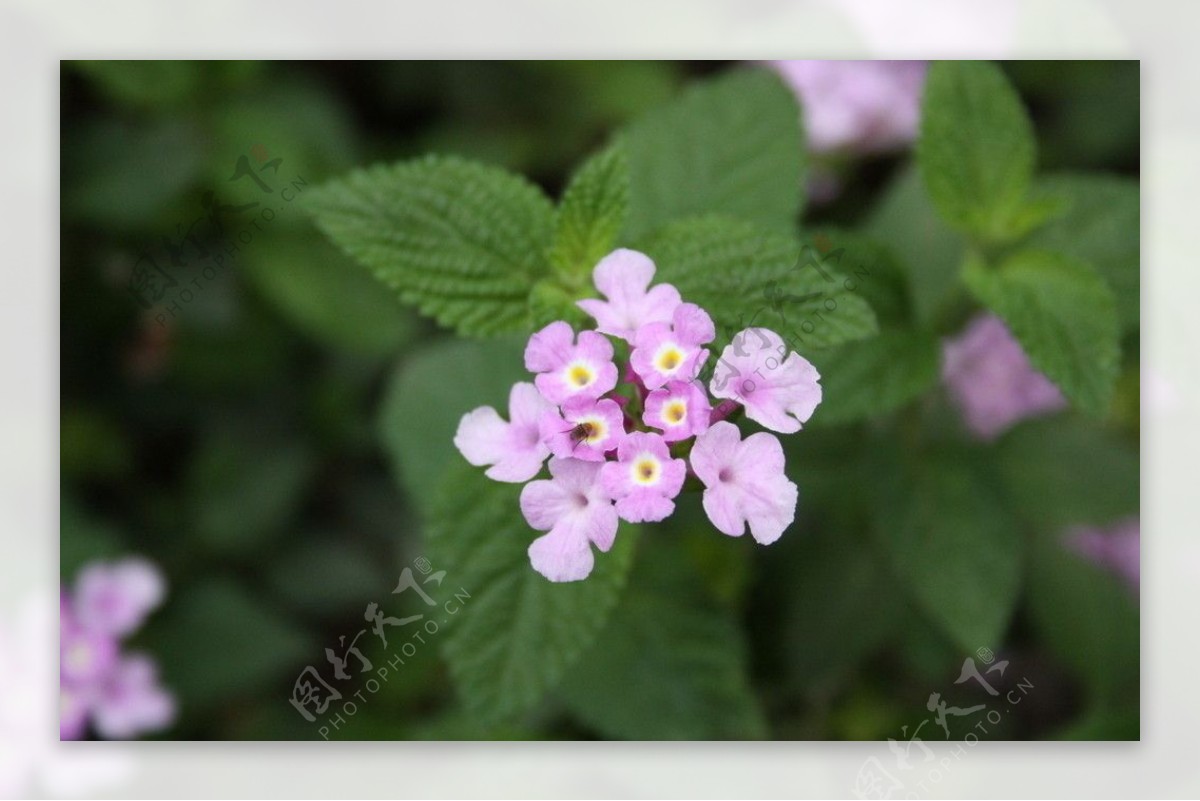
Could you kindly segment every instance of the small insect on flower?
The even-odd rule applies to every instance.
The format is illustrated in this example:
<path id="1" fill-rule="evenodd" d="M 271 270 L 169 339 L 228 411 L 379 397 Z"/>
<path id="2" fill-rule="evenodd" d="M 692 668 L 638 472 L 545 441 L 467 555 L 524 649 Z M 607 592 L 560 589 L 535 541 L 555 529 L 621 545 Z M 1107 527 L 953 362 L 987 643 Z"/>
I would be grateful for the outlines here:
<path id="1" fill-rule="evenodd" d="M 595 435 L 595 426 L 589 421 L 583 421 L 574 426 L 570 432 L 570 437 L 572 441 L 576 443 L 583 442 L 591 438 Z"/>

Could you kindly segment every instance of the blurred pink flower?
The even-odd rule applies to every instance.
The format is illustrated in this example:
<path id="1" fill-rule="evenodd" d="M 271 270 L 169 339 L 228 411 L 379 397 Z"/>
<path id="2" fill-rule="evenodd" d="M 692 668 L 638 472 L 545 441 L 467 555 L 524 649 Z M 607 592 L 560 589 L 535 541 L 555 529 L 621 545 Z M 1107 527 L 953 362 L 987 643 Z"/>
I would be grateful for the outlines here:
<path id="1" fill-rule="evenodd" d="M 993 439 L 1019 421 L 1065 408 L 1067 404 L 1059 389 L 1042 374 L 1035 370 L 1020 345 L 997 316 L 986 314 L 977 317 L 956 337 L 945 341 L 943 347 L 942 379 L 972 432 L 984 440 Z"/>
<path id="2" fill-rule="evenodd" d="M 815 153 L 848 152 L 863 154 L 892 150 L 905 146 L 915 139 L 919 124 L 921 95 L 928 63 L 921 61 L 869 61 L 793 60 L 768 62 L 792 88 L 800 101 L 810 149 Z"/>
<path id="3" fill-rule="evenodd" d="M 1140 518 L 1132 517 L 1123 520 L 1107 528 L 1077 526 L 1068 531 L 1064 541 L 1068 548 L 1100 567 L 1109 571 L 1121 578 L 1136 594 L 1140 587 Z"/>
<path id="4" fill-rule="evenodd" d="M 83 738 L 90 720 L 100 737 L 126 739 L 167 726 L 174 717 L 174 700 L 158 683 L 154 662 L 144 655 L 121 656 L 119 639 L 132 633 L 165 595 L 165 581 L 157 567 L 145 560 L 133 558 L 110 563 L 91 563 L 81 570 L 73 591 L 60 593 L 60 644 L 59 735 L 63 740 Z"/>

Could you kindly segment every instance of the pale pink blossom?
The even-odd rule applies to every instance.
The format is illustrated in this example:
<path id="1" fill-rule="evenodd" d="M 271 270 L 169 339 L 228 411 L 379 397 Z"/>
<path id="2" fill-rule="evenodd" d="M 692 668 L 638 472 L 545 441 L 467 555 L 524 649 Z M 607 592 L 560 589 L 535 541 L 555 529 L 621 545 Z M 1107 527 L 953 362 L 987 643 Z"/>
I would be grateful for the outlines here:
<path id="1" fill-rule="evenodd" d="M 715 327 L 710 316 L 696 304 L 682 303 L 675 309 L 670 322 L 653 322 L 642 326 L 635 335 L 630 364 L 647 388 L 653 390 L 675 380 L 691 380 L 698 374 L 710 351 L 702 347 L 715 339 Z"/>
<path id="2" fill-rule="evenodd" d="M 747 417 L 767 428 L 782 433 L 795 433 L 809 419 L 821 401 L 822 389 L 819 383 L 820 375 L 812 364 L 795 352 L 788 353 L 782 338 L 773 331 L 763 328 L 749 328 L 738 333 L 723 351 L 710 386 L 713 395 L 718 398 L 733 400 L 743 405 Z"/>
<path id="3" fill-rule="evenodd" d="M 781 444 L 775 436 L 764 432 L 754 433 L 743 441 L 736 426 L 721 420 L 697 438 L 690 457 L 692 469 L 705 486 L 702 502 L 709 519 L 719 531 L 731 536 L 741 536 L 748 524 L 753 539 L 762 544 L 769 544 L 777 540 L 793 521 L 798 500 L 798 487 L 784 475 L 785 460 Z"/>
<path id="4" fill-rule="evenodd" d="M 671 381 L 666 386 L 648 393 L 643 414 L 643 422 L 647 425 L 661 430 L 663 439 L 667 442 L 676 442 L 704 432 L 709 426 L 712 407 L 704 390 L 695 381 Z"/>
<path id="5" fill-rule="evenodd" d="M 542 414 L 554 408 L 530 382 L 519 382 L 512 387 L 509 398 L 509 421 L 505 421 L 491 406 L 480 407 L 464 415 L 460 422 L 453 442 L 467 461 L 476 466 L 491 465 L 485 474 L 496 481 L 520 483 L 533 478 L 540 470 L 551 451 L 542 441 L 539 429 L 539 421 Z"/>
<path id="6" fill-rule="evenodd" d="M 686 475 L 687 467 L 684 460 L 671 458 L 668 446 L 661 435 L 636 431 L 626 436 L 618 447 L 617 460 L 606 462 L 601 469 L 601 479 L 605 492 L 616 501 L 616 512 L 623 519 L 633 523 L 661 521 L 673 513 L 675 506 L 674 499 L 681 491 Z"/>
<path id="7" fill-rule="evenodd" d="M 608 339 L 595 331 L 584 331 L 579 334 L 577 342 L 571 326 L 562 320 L 551 323 L 531 336 L 524 354 L 525 368 L 537 374 L 535 384 L 545 399 L 555 404 L 561 404 L 574 397 L 598 398 L 614 388 L 617 380 L 617 369 L 613 362 L 613 348 Z"/>
<path id="8" fill-rule="evenodd" d="M 599 462 L 604 460 L 607 453 L 616 449 L 625 433 L 623 411 L 614 400 L 606 398 L 597 401 L 585 398 L 575 398 L 564 403 L 561 413 L 556 409 L 550 408 L 540 417 L 540 435 L 555 457 L 570 458 Z"/>
<path id="9" fill-rule="evenodd" d="M 161 573 L 155 566 L 143 559 L 131 558 L 109 564 L 96 563 L 83 568 L 76 581 L 73 602 L 76 617 L 80 626 L 92 632 L 124 636 L 140 627 L 148 613 L 160 604 L 165 594 L 165 583 Z"/>
<path id="10" fill-rule="evenodd" d="M 594 268 L 593 279 L 598 290 L 606 297 L 607 301 L 592 299 L 578 301 L 577 305 L 596 320 L 598 331 L 621 338 L 632 344 L 637 330 L 648 323 L 670 321 L 676 308 L 681 302 L 680 294 L 673 285 L 665 284 L 649 287 L 656 270 L 652 260 L 642 253 L 627 249 L 618 249 L 603 258 Z"/>
<path id="11" fill-rule="evenodd" d="M 532 566 L 550 581 L 561 582 L 581 580 L 589 575 L 594 565 L 592 544 L 605 553 L 612 547 L 619 523 L 611 498 L 604 492 L 599 476 L 602 464 L 574 459 L 551 458 L 549 462 L 550 480 L 535 480 L 526 485 L 520 496 L 521 511 L 531 527 L 548 533 L 536 539 L 527 549 Z"/>

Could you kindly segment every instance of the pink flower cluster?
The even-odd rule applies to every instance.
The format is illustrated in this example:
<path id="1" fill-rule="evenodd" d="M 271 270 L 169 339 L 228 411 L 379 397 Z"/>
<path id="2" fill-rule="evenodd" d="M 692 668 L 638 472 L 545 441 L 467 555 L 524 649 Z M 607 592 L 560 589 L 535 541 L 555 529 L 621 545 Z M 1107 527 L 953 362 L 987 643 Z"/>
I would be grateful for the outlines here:
<path id="1" fill-rule="evenodd" d="M 765 328 L 741 331 L 720 357 L 725 373 L 712 381 L 712 395 L 725 401 L 715 409 L 698 377 L 717 333 L 708 312 L 684 300 L 671 284 L 652 285 L 656 265 L 643 253 L 619 248 L 596 265 L 593 280 L 604 300 L 588 299 L 577 303 L 596 323 L 596 329 L 575 333 L 567 322 L 555 321 L 531 336 L 524 353 L 525 367 L 535 374 L 533 383 L 518 383 L 511 389 L 507 422 L 492 407 L 480 407 L 462 417 L 454 441 L 466 459 L 496 481 L 527 483 L 520 496 L 521 511 L 531 527 L 546 532 L 528 547 L 532 566 L 553 582 L 587 578 L 594 566 L 593 546 L 606 553 L 613 545 L 620 520 L 636 523 L 661 521 L 671 515 L 689 474 L 704 486 L 702 504 L 712 523 L 725 535 L 740 536 L 747 530 L 762 545 L 776 541 L 793 520 L 798 497 L 797 486 L 784 475 L 784 453 L 778 438 L 762 431 L 743 439 L 737 427 L 724 419 L 741 406 L 747 417 L 776 432 L 797 432 L 822 400 L 817 370 L 797 353 L 788 354 L 782 338 Z M 547 460 L 550 478 L 534 480 Z M 618 370 L 617 348 L 629 355 Z"/>
<path id="2" fill-rule="evenodd" d="M 84 568 L 78 576 L 73 593 L 60 594 L 60 739 L 67 740 L 82 738 L 90 720 L 96 733 L 107 739 L 126 739 L 166 727 L 174 717 L 174 699 L 159 684 L 155 662 L 144 654 L 121 654 L 121 641 L 140 627 L 148 613 L 161 603 L 165 590 L 164 580 L 155 566 L 141 559 L 128 559 L 109 564 L 95 563 Z"/>

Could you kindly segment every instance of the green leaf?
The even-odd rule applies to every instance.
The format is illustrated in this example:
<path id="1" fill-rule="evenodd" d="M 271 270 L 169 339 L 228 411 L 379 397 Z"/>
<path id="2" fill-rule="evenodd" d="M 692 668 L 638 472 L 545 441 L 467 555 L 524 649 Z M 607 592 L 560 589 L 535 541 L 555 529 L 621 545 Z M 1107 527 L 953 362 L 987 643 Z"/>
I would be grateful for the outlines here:
<path id="1" fill-rule="evenodd" d="M 1065 213 L 1034 233 L 1027 244 L 1034 247 L 1060 252 L 1088 263 L 1106 279 L 1115 294 L 1118 319 L 1123 332 L 1138 326 L 1140 311 L 1140 190 L 1136 180 L 1100 174 L 1064 174 L 1044 178 L 1037 183 L 1040 190 L 1061 196 L 1068 202 Z"/>
<path id="2" fill-rule="evenodd" d="M 163 667 L 165 684 L 179 694 L 185 721 L 195 706 L 213 705 L 226 709 L 235 695 L 255 692 L 275 693 L 279 703 L 285 705 L 292 682 L 306 664 L 322 662 L 322 653 L 311 635 L 252 597 L 228 579 L 210 579 L 179 592 L 159 617 L 152 618 L 146 640 L 149 650 L 157 656 Z"/>
<path id="3" fill-rule="evenodd" d="M 594 572 L 584 581 L 552 584 L 531 567 L 526 549 L 539 533 L 527 526 L 518 507 L 521 486 L 489 481 L 480 469 L 464 464 L 447 474 L 431 517 L 428 532 L 430 558 L 471 595 L 446 632 L 443 650 L 460 693 L 470 711 L 489 723 L 500 722 L 531 708 L 556 686 L 570 666 L 594 640 L 616 604 L 632 563 L 634 531 L 623 525 L 609 554 L 597 553 Z"/>
<path id="4" fill-rule="evenodd" d="M 751 223 L 724 218 L 712 217 L 681 221 L 667 226 L 645 246 L 645 252 L 655 260 L 658 269 L 656 280 L 674 284 L 685 299 L 707 309 L 718 327 L 718 347 L 751 324 L 772 329 L 799 349 L 817 349 L 867 337 L 878 330 L 874 312 L 857 290 L 856 276 L 844 276 L 827 260 L 818 265 L 817 250 L 801 248 L 800 241 Z"/>
<path id="5" fill-rule="evenodd" d="M 396 475 L 418 508 L 427 509 L 449 465 L 466 463 L 452 442 L 462 415 L 480 406 L 491 405 L 507 420 L 509 393 L 514 382 L 532 380 L 523 363 L 524 340 L 506 337 L 485 342 L 446 340 L 433 342 L 403 362 L 389 384 L 380 408 L 379 427 L 380 435 Z"/>
<path id="6" fill-rule="evenodd" d="M 687 90 L 677 101 L 651 112 L 631 124 L 621 136 L 628 152 L 630 172 L 630 209 L 625 239 L 637 240 L 675 219 L 711 213 L 739 217 L 780 229 L 790 229 L 798 219 L 802 207 L 805 158 L 800 109 L 792 93 L 773 72 L 763 69 L 736 70 Z"/>
<path id="7" fill-rule="evenodd" d="M 824 519 L 809 530 L 799 529 L 780 542 L 785 549 L 774 557 L 787 560 L 786 593 L 781 600 L 783 629 L 780 633 L 789 677 L 810 697 L 828 692 L 838 679 L 895 636 L 905 605 L 897 602 L 902 592 L 878 549 L 858 535 L 859 527 Z M 801 482 L 801 492 L 808 496 L 809 485 Z M 844 475 L 845 455 L 837 463 Z"/>
<path id="8" fill-rule="evenodd" d="M 851 422 L 895 410 L 922 394 L 937 382 L 940 362 L 939 342 L 933 335 L 923 330 L 886 329 L 877 336 L 865 341 L 850 343 L 814 354 L 812 360 L 820 373 L 823 392 L 822 404 L 813 421 L 822 424 L 837 424 Z"/>
<path id="9" fill-rule="evenodd" d="M 381 285 L 316 233 L 308 235 L 292 232 L 287 236 L 275 237 L 268 247 L 259 248 L 241 264 L 242 272 L 261 294 L 300 329 L 325 343 L 357 353 L 380 356 L 394 351 L 415 333 L 417 317 L 394 304 Z"/>
<path id="10" fill-rule="evenodd" d="M 629 167 L 623 148 L 613 146 L 590 158 L 573 177 L 563 196 L 558 213 L 554 245 L 550 255 L 551 262 L 564 277 L 577 284 L 587 284 L 596 263 L 613 249 L 627 214 L 629 189 Z"/>
<path id="11" fill-rule="evenodd" d="M 1135 441 L 1127 441 L 1087 420 L 1070 418 L 1032 421 L 1012 431 L 999 442 L 997 450 L 999 472 L 1011 504 L 1035 531 L 1027 601 L 1032 622 L 1050 652 L 1084 683 L 1094 700 L 1136 697 L 1139 668 L 1139 618 L 1135 595 L 1117 579 L 1066 549 L 1064 537 L 1073 525 L 1107 525 L 1138 513 L 1140 488 L 1139 452 Z"/>
<path id="12" fill-rule="evenodd" d="M 555 224 L 552 204 L 536 186 L 503 170 L 454 158 L 429 157 L 418 160 L 357 171 L 304 196 L 320 228 L 336 243 L 425 314 L 467 336 L 484 336 L 527 329 L 529 286 L 550 272 L 546 254 Z"/>
<path id="13" fill-rule="evenodd" d="M 1032 250 L 1015 253 L 997 270 L 988 270 L 976 262 L 969 263 L 963 278 L 974 295 L 1003 319 L 1024 348 L 1034 366 L 1049 377 L 1077 407 L 1095 416 L 1108 411 L 1119 366 L 1119 343 L 1114 294 L 1098 274 L 1082 262 L 1060 254 Z"/>
<path id="14" fill-rule="evenodd" d="M 965 248 L 964 239 L 938 216 L 916 170 L 911 168 L 901 173 L 886 190 L 866 223 L 865 231 L 879 241 L 887 243 L 906 276 L 914 312 L 918 320 L 929 322 L 949 290 L 956 286 Z"/>
<path id="15" fill-rule="evenodd" d="M 931 65 L 924 89 L 921 128 L 917 151 L 922 176 L 931 197 L 943 218 L 954 226 L 989 240 L 1011 238 L 1014 220 L 1020 215 L 1033 174 L 1036 147 L 1031 124 L 1019 97 L 997 66 L 986 62 L 944 61 Z"/>
<path id="16" fill-rule="evenodd" d="M 748 679 L 745 648 L 738 622 L 726 607 L 717 604 L 703 592 L 701 579 L 679 547 L 645 547 L 630 583 L 602 634 L 569 672 L 560 691 L 569 711 L 606 738 L 640 740 L 695 740 L 764 738 L 765 722 Z"/>
<path id="17" fill-rule="evenodd" d="M 878 507 L 880 531 L 889 547 L 897 573 L 905 580 L 917 604 L 969 653 L 982 646 L 999 647 L 1018 599 L 1023 545 L 1017 526 L 990 476 L 979 464 L 979 455 L 960 448 L 904 456 L 884 474 L 892 476 L 885 488 L 885 497 Z"/>
<path id="18" fill-rule="evenodd" d="M 187 476 L 188 502 L 197 540 L 212 549 L 231 554 L 248 554 L 282 533 L 289 521 L 297 512 L 316 467 L 314 455 L 307 446 L 294 442 L 280 442 L 271 437 L 258 437 L 234 430 L 221 430 L 206 438 L 189 466 Z"/>

